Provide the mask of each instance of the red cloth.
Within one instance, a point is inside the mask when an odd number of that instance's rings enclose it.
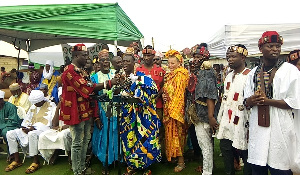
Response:
[[[141,66],[136,68],[136,72],[139,72],[137,71],[144,73],[146,75],[151,75],[151,77],[155,82],[157,86],[158,90],[158,91],[162,88],[160,87],[162,83],[164,78],[165,72],[162,68],[156,65],[153,65],[153,67],[150,71],[143,66],[145,65],[141,65]],[[161,96],[156,102],[156,108],[163,108],[163,104]]]
[[[88,81],[85,79],[87,75],[86,72],[76,67],[72,63],[65,68],[65,70],[62,75],[62,80],[63,84],[62,89],[61,109],[60,120],[63,120],[65,124],[70,125],[75,125],[80,123],[80,122],[88,120],[90,117],[94,117],[95,113],[95,109],[90,107],[89,94],[92,94],[95,85],[92,87],[87,86]]]

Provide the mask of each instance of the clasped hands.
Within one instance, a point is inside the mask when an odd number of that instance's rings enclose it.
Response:
[[[246,102],[247,106],[254,106],[259,105],[257,106],[264,105],[268,105],[268,103],[270,99],[267,98],[265,92],[264,92],[260,89],[258,89],[253,95],[248,98],[247,98]]]

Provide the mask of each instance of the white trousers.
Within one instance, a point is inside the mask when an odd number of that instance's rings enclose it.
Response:
[[[49,161],[53,154],[56,149],[60,149],[64,150],[68,152],[71,151],[72,137],[71,139],[70,128],[63,130],[60,132],[56,130],[51,129],[41,133],[39,137],[38,148],[43,158],[49,163]]]
[[[199,145],[202,151],[203,159],[203,171],[202,175],[212,175],[213,165],[213,148],[210,129],[210,125],[208,123],[204,123],[200,122],[199,123],[195,125],[195,130],[198,142]]]
[[[6,137],[7,135],[7,140],[9,148],[9,153],[12,154],[18,152],[18,143],[19,143],[21,147],[29,147],[29,156],[33,156],[38,155],[38,145],[39,135],[43,132],[39,130],[34,130],[27,133],[29,134],[25,134],[22,130],[21,128],[17,129],[16,129],[8,131]],[[26,149],[21,148],[24,150]]]

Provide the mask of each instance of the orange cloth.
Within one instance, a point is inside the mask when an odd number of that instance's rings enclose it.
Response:
[[[164,121],[166,144],[166,154],[168,161],[171,161],[171,157],[183,156],[184,148],[186,140],[186,129],[187,131],[186,123],[184,119],[184,112],[185,90],[188,84],[189,74],[187,70],[182,67],[180,67],[175,70],[166,74],[163,89],[164,94],[166,95],[168,99],[164,106]]]

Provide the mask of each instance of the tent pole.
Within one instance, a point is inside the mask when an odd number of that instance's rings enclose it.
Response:
[[[117,56],[117,49],[118,43],[117,45],[117,40],[115,40],[114,43],[115,48],[114,52],[114,56]]]
[[[14,42],[13,40],[14,47],[17,51],[18,50],[17,65],[18,65],[17,68],[17,76],[19,72],[20,62],[20,49],[21,51],[20,42],[19,40],[19,46],[20,47],[16,46],[16,38]],[[18,82],[18,75],[16,78],[16,82]]]

